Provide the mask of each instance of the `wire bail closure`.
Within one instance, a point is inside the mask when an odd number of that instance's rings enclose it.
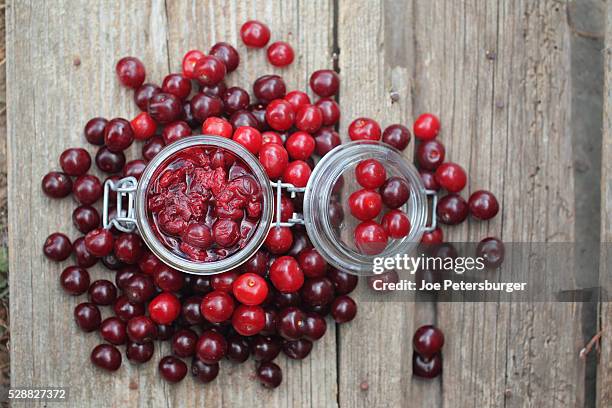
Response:
[[[113,227],[125,233],[133,232],[136,228],[135,207],[135,194],[138,182],[135,177],[126,177],[115,182],[109,179],[104,183],[103,210],[102,222],[105,229],[109,229]],[[116,217],[109,219],[109,208],[111,191],[116,192]],[[126,196],[128,200],[127,208],[123,208],[123,203]]]
[[[294,212],[288,221],[284,222],[281,221],[281,202],[282,190],[285,189],[289,193],[292,199],[296,197],[298,193],[304,193],[306,189],[305,187],[297,187],[291,183],[287,183],[270,181],[271,186],[276,189],[275,220],[271,225],[271,227],[291,227],[295,225],[304,225],[305,223],[303,215]]]
[[[430,226],[426,226],[425,225],[424,232],[431,232],[435,230],[437,226],[437,218],[436,209],[437,211],[438,198],[435,190],[426,190],[426,195],[431,198],[431,222]]]

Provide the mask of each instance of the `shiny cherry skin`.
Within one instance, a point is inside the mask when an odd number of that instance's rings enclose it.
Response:
[[[388,236],[383,227],[380,225],[373,221],[364,221],[355,228],[354,235],[355,245],[360,252],[366,255],[376,255],[384,251],[387,245],[388,240]]]
[[[72,179],[67,175],[63,173],[53,171],[45,175],[42,180],[41,185],[43,191],[48,197],[53,198],[62,198],[68,196],[72,191],[73,186]]]
[[[163,292],[152,299],[148,306],[149,315],[154,322],[158,324],[168,325],[177,319],[181,312],[181,304],[178,298],[174,294],[167,292]]]
[[[221,323],[229,320],[234,312],[234,300],[226,291],[215,290],[204,296],[200,305],[200,310],[203,317],[208,321],[212,323]]]
[[[283,353],[288,357],[295,360],[300,360],[306,358],[310,353],[314,344],[310,340],[304,339],[299,339],[294,341],[285,341],[283,344]]]
[[[294,112],[298,112],[300,108],[306,105],[311,105],[311,100],[307,93],[297,90],[288,92],[285,96],[284,99],[290,103],[293,108]]]
[[[270,39],[270,31],[268,27],[263,23],[256,20],[249,20],[242,25],[240,31],[240,36],[244,44],[248,47],[257,48],[261,48],[265,46]]]
[[[245,110],[240,110],[235,112],[230,116],[229,120],[231,125],[236,129],[243,126],[249,126],[261,130],[260,124],[258,120],[253,113]]]
[[[424,233],[421,239],[421,243],[427,245],[432,245],[441,244],[443,241],[444,237],[442,229],[440,227],[436,227],[433,231]]]
[[[134,139],[139,140],[146,140],[154,136],[157,129],[157,125],[151,116],[146,112],[140,112],[135,118],[130,121],[134,136]]]
[[[281,145],[273,143],[268,143],[261,146],[258,157],[268,176],[272,179],[277,179],[282,176],[287,167],[289,162],[289,158],[287,150]]]
[[[476,256],[483,258],[483,262],[487,268],[492,269],[498,268],[503,262],[505,255],[505,248],[503,242],[497,238],[492,237],[488,237],[480,241],[476,249]]]
[[[43,252],[46,257],[54,261],[59,262],[67,259],[70,255],[72,251],[73,247],[68,237],[61,233],[53,233],[47,237],[43,245]]]
[[[270,267],[269,274],[269,278],[276,289],[282,292],[294,292],[299,290],[304,283],[304,275],[297,261],[293,257],[287,256],[281,256],[274,261]]]
[[[220,274],[216,274],[211,277],[211,285],[214,290],[218,290],[230,293],[232,289],[233,282],[238,278],[239,274],[238,270],[234,269]]]
[[[190,104],[193,117],[200,122],[204,122],[208,117],[221,115],[223,111],[223,103],[221,99],[217,97],[207,95],[203,93],[198,93],[192,97]],[[231,124],[236,127],[234,123]]]
[[[407,181],[403,178],[394,176],[387,179],[384,184],[380,187],[379,192],[385,205],[390,208],[395,209],[400,207],[406,203],[410,197],[410,189]]]
[[[269,103],[266,109],[266,120],[270,127],[279,131],[285,131],[293,126],[295,119],[295,113],[290,103],[283,99],[275,99]]]
[[[362,161],[356,166],[355,171],[356,179],[361,186],[367,189],[376,189],[382,186],[385,182],[387,178],[385,167],[376,159],[367,159]]]
[[[288,153],[292,160],[307,160],[313,153],[315,149],[316,143],[314,138],[310,134],[303,131],[298,131],[290,135],[285,144],[285,147]]]
[[[61,153],[59,161],[60,165],[65,174],[72,176],[79,176],[85,174],[89,169],[91,165],[91,157],[87,150],[80,148],[70,148]]]
[[[85,293],[88,289],[90,282],[90,275],[86,269],[76,266],[69,266],[63,270],[60,276],[60,283],[65,292],[74,296]]]
[[[316,278],[312,278],[306,279],[300,291],[301,298],[304,305],[311,307],[312,306],[322,306],[330,303],[334,298],[334,287],[331,281],[325,277],[320,277]]]
[[[146,74],[144,64],[138,59],[134,57],[124,57],[117,62],[116,67],[116,73],[122,85],[126,86],[126,87],[135,89],[141,86],[145,79]]]
[[[254,273],[244,273],[235,280],[233,284],[233,294],[237,301],[245,305],[260,305],[267,298],[269,289],[267,284],[264,278]]]
[[[115,271],[122,268],[125,264],[118,260],[112,252],[101,258],[103,265],[107,268],[111,270],[115,270]]]
[[[401,210],[393,209],[386,213],[381,220],[381,224],[383,228],[387,233],[388,237],[394,239],[400,239],[408,235],[410,231],[411,227],[410,221],[405,213]]]
[[[107,280],[98,280],[93,282],[89,288],[88,292],[89,298],[91,302],[97,305],[109,305],[113,304],[117,296],[117,289],[113,283]]]
[[[293,243],[290,249],[286,254],[290,256],[297,257],[299,253],[308,248],[313,247],[306,233],[305,228],[293,227],[292,230],[293,230],[294,238]]]
[[[145,312],[145,306],[141,303],[130,303],[126,296],[122,295],[123,296],[118,297],[113,306],[113,310],[116,316],[123,321],[127,322],[134,317],[143,316]]]
[[[439,199],[437,210],[437,216],[442,223],[449,225],[455,225],[464,221],[467,217],[469,213],[469,207],[464,198],[457,194],[451,193]]]
[[[222,100],[223,95],[227,89],[227,85],[223,80],[213,85],[200,84],[200,92],[212,97],[219,98],[217,99]]]
[[[73,244],[73,252],[76,263],[79,267],[86,268],[92,267],[94,265],[98,262],[98,257],[94,256],[88,251],[86,247],[84,238],[82,237],[75,240]]]
[[[128,148],[132,143],[134,139],[134,134],[130,122],[122,118],[115,118],[108,122],[105,128],[104,141],[105,146],[112,152],[119,152]]]
[[[440,123],[438,118],[434,115],[430,113],[424,113],[418,117],[415,121],[413,126],[413,130],[415,137],[423,141],[431,140],[435,138],[438,134],[440,129]]]
[[[280,311],[277,317],[277,331],[285,340],[296,340],[300,338],[304,335],[305,323],[306,315],[301,310],[294,306],[290,306]]]
[[[233,140],[243,146],[248,150],[255,155],[257,155],[262,145],[262,137],[260,132],[256,129],[252,127],[246,126],[241,127],[237,128],[232,137]]]
[[[213,225],[212,231],[214,240],[219,246],[224,247],[231,247],[235,245],[238,241],[240,237],[239,226],[235,221],[228,219],[218,219]]]
[[[191,372],[193,376],[197,380],[202,383],[208,383],[214,380],[217,376],[219,372],[219,363],[210,364],[206,364],[197,358],[195,356],[192,360],[191,368]]]
[[[444,344],[444,335],[440,329],[432,325],[427,325],[417,328],[413,337],[413,345],[415,352],[426,358],[430,359],[431,357],[440,352]]]
[[[420,143],[416,152],[416,159],[417,163],[421,169],[432,171],[436,170],[443,162],[445,157],[445,149],[443,144],[435,139]]]
[[[229,87],[224,93],[222,97],[224,105],[224,112],[230,115],[237,111],[246,110],[250,103],[250,96],[248,92],[242,88],[238,87]]]
[[[410,141],[411,137],[410,130],[409,132],[408,128],[400,124],[393,124],[385,128],[382,135],[382,141],[399,150],[402,151],[407,147]]]
[[[154,297],[156,290],[153,280],[150,276],[143,274],[135,274],[126,282],[126,286],[124,292],[130,302],[135,303],[143,303]]]
[[[236,308],[232,317],[232,325],[238,334],[245,336],[252,336],[262,331],[265,326],[265,312],[261,306],[240,305]]]
[[[90,205],[96,202],[102,197],[103,191],[103,187],[101,182],[98,177],[87,174],[78,177],[73,184],[72,194],[79,203]]]
[[[269,62],[273,65],[277,67],[284,67],[289,65],[293,62],[294,58],[294,53],[293,49],[290,44],[282,41],[272,43],[267,50],[267,57]]]
[[[339,76],[336,72],[332,70],[325,69],[314,71],[311,75],[309,81],[310,86],[314,93],[322,97],[329,97],[337,94],[339,88],[340,80]]]
[[[381,195],[374,191],[365,189],[361,189],[353,193],[349,196],[349,207],[352,215],[356,218],[362,221],[372,220],[377,217],[381,210],[383,202],[382,201]]]
[[[227,341],[219,332],[208,330],[202,333],[196,345],[196,356],[203,362],[209,364],[214,364],[221,360],[227,352]]]
[[[265,315],[265,326],[259,334],[266,336],[271,336],[277,334],[276,326],[277,324],[277,312],[275,308],[269,306],[264,309]]]
[[[256,121],[255,127],[261,131],[265,131],[270,129],[267,123],[265,118],[266,106],[261,103],[258,103],[249,105],[248,111],[251,115]]]
[[[316,341],[323,337],[326,331],[327,327],[325,318],[314,312],[310,312],[305,315],[303,333],[305,339],[312,341]]]
[[[273,293],[273,298],[272,300],[274,305],[279,309],[285,308],[291,306],[298,306],[301,304],[301,300],[299,292],[282,292],[274,290],[270,292]]]
[[[324,127],[314,134],[316,145],[315,150],[316,154],[322,157],[341,144],[341,140],[337,132],[332,128],[328,127]]]
[[[122,262],[129,264],[136,264],[144,252],[144,245],[139,235],[134,233],[124,233],[115,238],[114,249],[115,256]]]
[[[100,328],[100,333],[104,340],[112,344],[117,345],[125,344],[127,340],[126,325],[125,323],[116,317],[110,317],[102,321]]]
[[[330,98],[323,98],[318,100],[314,105],[319,108],[322,114],[322,126],[332,126],[338,123],[341,114],[339,104],[334,100]]]
[[[127,281],[133,276],[140,272],[139,268],[135,265],[126,265],[116,271],[115,276],[115,283],[119,289],[124,290],[127,286]]]
[[[181,381],[186,376],[188,369],[186,363],[176,357],[172,356],[166,356],[161,359],[158,366],[158,369],[161,376],[163,378],[170,383],[177,383]]]
[[[109,120],[101,117],[96,117],[89,120],[86,124],[84,128],[84,135],[86,139],[90,144],[97,145],[104,145],[104,130]]]
[[[206,322],[201,312],[200,307],[202,301],[202,297],[198,295],[194,295],[182,300],[182,305],[181,314],[180,318],[185,322],[191,325],[197,325]]]
[[[121,365],[122,360],[121,353],[115,346],[107,344],[100,344],[93,349],[91,353],[90,358],[91,362],[96,366],[102,369],[109,371],[114,371],[118,370]]]
[[[420,355],[417,353],[413,353],[413,375],[426,379],[430,379],[434,378],[438,376],[442,373],[442,359],[441,354],[437,354],[429,359]]]
[[[346,295],[341,295],[334,300],[331,307],[331,314],[334,319],[337,323],[345,323],[353,320],[357,312],[357,306],[353,299]]]
[[[424,186],[427,190],[439,191],[440,190],[440,186],[436,180],[435,177],[434,173],[426,170],[419,170],[419,174]]]
[[[276,99],[283,98],[286,93],[286,86],[284,81],[279,75],[265,75],[256,79],[253,85],[253,93],[259,102],[267,104]]]
[[[145,142],[142,147],[142,155],[143,159],[147,162],[151,161],[163,148],[165,144],[162,137],[154,136]]]
[[[368,118],[361,117],[354,120],[349,126],[348,132],[350,139],[354,141],[359,140],[370,140],[375,141],[380,140],[381,136],[381,129],[379,124],[375,120]]]
[[[305,161],[299,160],[295,160],[288,164],[283,174],[282,178],[284,182],[292,184],[297,187],[306,187],[312,171],[309,165]]]
[[[314,248],[306,248],[298,254],[296,259],[299,265],[305,276],[309,278],[313,278],[322,277],[326,275],[328,268],[328,264],[318,251]]]
[[[271,388],[269,389],[277,388],[281,384],[282,380],[282,371],[280,367],[276,364],[272,362],[262,362],[257,368],[257,377],[259,381],[265,388]]]
[[[228,346],[227,355],[226,355],[229,360],[239,363],[245,362],[250,355],[250,347],[249,343],[245,337],[238,335],[232,335],[227,338]]]
[[[221,60],[213,55],[206,55],[197,62],[194,69],[195,78],[202,86],[213,86],[221,82],[225,78],[226,72],[226,66]]]
[[[176,329],[175,325],[163,325],[159,324],[155,327],[157,327],[157,332],[156,339],[160,341],[163,341],[170,340],[174,334],[176,330]]]
[[[333,283],[336,295],[345,295],[351,293],[356,287],[358,283],[358,278],[357,276],[331,267],[327,273],[327,278]]]
[[[138,88],[134,93],[134,101],[135,103],[141,111],[146,112],[148,109],[149,102],[152,97],[162,92],[161,88],[155,84],[145,83]]]
[[[184,100],[188,97],[191,91],[192,87],[191,81],[187,78],[180,74],[174,73],[166,76],[163,80],[161,90],[162,88],[162,92],[174,95],[180,99]]]
[[[281,351],[282,347],[281,341],[278,337],[274,337],[258,335],[252,338],[251,343],[251,353],[256,361],[262,362],[266,362],[273,361],[278,355]]]
[[[144,316],[136,316],[129,320],[126,327],[127,334],[130,341],[135,342],[141,344],[155,340],[157,333],[157,327],[151,318]]]
[[[155,347],[153,342],[149,342],[141,344],[136,343],[132,342],[128,342],[126,349],[126,356],[130,362],[140,364],[144,363],[150,360],[153,356]]]
[[[174,95],[169,93],[161,92],[152,96],[149,101],[147,110],[150,116],[159,124],[167,124],[179,120],[183,112],[183,107],[180,99]]]
[[[188,124],[183,121],[176,121],[166,125],[162,131],[161,135],[164,141],[165,145],[168,145],[191,135],[192,131]]]
[[[435,172],[435,177],[438,184],[443,188],[452,193],[460,192],[465,186],[467,182],[467,176],[464,169],[456,163],[448,162],[440,165]]]
[[[171,345],[173,353],[177,356],[183,358],[191,357],[195,355],[196,345],[198,340],[198,336],[193,330],[187,329],[181,329],[175,332],[172,338]]]
[[[143,160],[138,159],[127,162],[122,171],[122,177],[134,177],[139,181],[146,167],[146,162]]]
[[[256,274],[260,276],[264,277],[267,271],[267,267],[269,259],[267,252],[263,250],[259,250],[246,262],[242,265],[241,269],[243,273],[247,273]]]
[[[185,282],[183,273],[176,270],[163,263],[158,262],[156,266],[153,271],[153,277],[155,285],[164,291],[169,292],[176,292],[180,291],[183,287]]]
[[[92,303],[83,302],[77,305],[74,310],[74,315],[75,321],[81,330],[85,332],[91,332],[98,329],[101,323],[101,314],[97,306]]]
[[[182,63],[182,72],[185,77],[189,79],[195,79],[196,77],[195,68],[199,61],[205,57],[204,53],[198,50],[190,50],[184,55]]]
[[[100,216],[98,212],[94,207],[87,205],[83,205],[78,207],[73,211],[72,216],[73,223],[77,229],[81,232],[85,234],[94,229],[100,226]]]
[[[290,228],[286,227],[274,227],[270,229],[270,230],[266,239],[264,243],[265,248],[272,254],[277,255],[285,254],[290,250],[293,243],[293,234]]]
[[[499,212],[499,205],[497,199],[491,192],[484,190],[478,190],[470,195],[468,202],[470,213],[474,218],[481,220],[487,220],[492,218]]]
[[[239,65],[240,59],[238,51],[230,44],[226,42],[218,42],[211,47],[209,54],[214,56],[221,60],[225,64],[227,73],[233,72]]]
[[[295,119],[295,127],[300,130],[309,133],[313,133],[320,129],[323,124],[323,114],[319,107],[315,105],[307,105],[302,107],[296,112]]]
[[[120,172],[123,168],[126,162],[125,154],[121,151],[117,152],[113,152],[109,150],[106,146],[102,146],[97,152],[95,158],[95,162],[97,167],[102,171],[111,174]]]

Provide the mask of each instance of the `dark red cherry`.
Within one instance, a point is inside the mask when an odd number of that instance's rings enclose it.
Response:
[[[426,325],[418,328],[413,337],[413,345],[415,352],[426,358],[430,358],[441,351],[444,344],[444,336],[441,330],[432,325]]]
[[[117,345],[125,344],[127,340],[126,325],[123,321],[116,317],[110,317],[102,321],[100,328],[100,333],[104,340],[112,344]]]
[[[145,316],[136,316],[129,320],[126,327],[128,338],[133,342],[140,343],[140,344],[148,342],[155,340],[157,333],[157,328],[154,322],[149,317]]]
[[[314,134],[315,142],[315,150],[316,154],[320,156],[324,156],[336,147],[341,144],[341,140],[337,132],[332,128],[327,127],[323,127],[318,131]]]
[[[130,303],[126,296],[122,295],[123,296],[118,297],[113,307],[113,310],[116,316],[123,321],[126,322],[135,317],[144,315],[145,311],[145,306],[141,303]]]
[[[322,277],[326,274],[328,266],[327,262],[325,260],[319,253],[316,249],[312,248],[307,248],[300,252],[297,257],[297,260],[301,269],[305,276],[309,278]]]
[[[88,292],[90,301],[97,305],[111,305],[115,300],[117,296],[117,289],[113,283],[107,280],[97,280],[92,283],[90,287]]]
[[[75,240],[73,244],[73,252],[76,263],[79,267],[88,268],[94,265],[98,262],[98,258],[90,253],[87,249],[85,243],[85,239],[82,237]]]
[[[134,233],[124,233],[115,238],[114,249],[115,256],[122,262],[129,264],[136,264],[144,252],[144,245],[139,235]]]
[[[196,345],[198,340],[198,336],[193,330],[187,329],[183,329],[176,331],[172,338],[172,351],[176,356],[184,358],[193,356],[195,353]]]
[[[85,174],[89,169],[91,165],[91,157],[87,150],[80,148],[71,148],[64,151],[60,156],[59,162],[63,172],[71,176],[79,176]]]
[[[72,251],[72,245],[68,237],[61,233],[54,233],[49,235],[45,241],[43,247],[43,252],[46,257],[54,261],[59,262],[64,260],[68,258]]]
[[[147,83],[140,86],[134,93],[134,101],[135,103],[141,111],[147,111],[149,103],[152,97],[162,92],[161,88],[154,84]]]
[[[303,332],[305,338],[311,341],[315,341],[323,337],[326,331],[327,325],[324,317],[323,317],[317,313],[310,312],[305,315]]]
[[[122,85],[135,89],[141,86],[145,79],[146,74],[144,65],[138,58],[132,57],[124,57],[117,62],[116,67],[116,73]]]
[[[258,335],[251,338],[251,353],[253,357],[256,361],[266,362],[273,361],[277,357],[281,350],[282,346],[280,338],[276,337],[271,337]]]
[[[284,354],[288,357],[292,359],[300,360],[305,358],[309,355],[311,350],[312,350],[313,344],[310,340],[304,339],[300,339],[292,341],[285,341],[282,348]]]
[[[126,349],[126,356],[130,362],[134,363],[139,364],[145,363],[151,359],[154,353],[154,342],[148,342],[141,344],[136,343],[132,342],[128,342]]]
[[[208,383],[212,381],[217,377],[219,370],[219,363],[208,364],[204,363],[195,356],[192,360],[191,370],[193,377],[197,379],[200,383]]]
[[[94,207],[87,205],[83,205],[78,207],[73,211],[72,216],[73,223],[78,230],[86,235],[90,231],[100,226],[101,221],[100,216],[98,212]]]
[[[249,343],[245,337],[238,335],[230,335],[227,340],[228,343],[227,358],[232,361],[239,363],[245,362],[248,358],[250,354],[249,348],[250,348]]]
[[[348,273],[331,267],[327,273],[327,278],[331,281],[334,286],[337,295],[344,295],[349,293],[353,291],[358,283],[358,277],[354,275]]]
[[[435,139],[420,143],[416,152],[416,160],[420,168],[423,169],[432,171],[437,169],[443,162],[445,157],[445,149],[443,144]]]
[[[469,207],[466,201],[459,194],[450,193],[440,199],[437,208],[437,215],[441,222],[448,225],[453,225],[461,223],[467,218],[469,211]]]
[[[464,169],[460,165],[450,162],[443,163],[435,170],[435,177],[438,184],[443,188],[452,193],[456,193],[462,190],[465,186],[467,182],[467,176]]]
[[[338,74],[331,70],[325,69],[323,70],[319,70],[312,73],[309,80],[310,86],[314,93],[322,97],[328,97],[334,95],[338,92],[340,81]]]
[[[320,277],[316,278],[310,278],[305,281],[300,291],[302,302],[307,306],[322,306],[331,302],[334,297],[334,287],[330,280],[324,277]]]
[[[282,380],[282,371],[279,366],[272,362],[264,362],[259,365],[257,369],[257,377],[262,385],[267,388],[276,388],[281,384]]]
[[[83,302],[77,305],[74,310],[74,316],[76,324],[85,332],[90,332],[96,330],[100,326],[101,320],[101,315],[99,310],[97,306],[92,303]]]
[[[147,301],[153,297],[155,293],[155,286],[153,281],[151,277],[147,275],[141,274],[136,274],[127,281],[126,286],[124,292],[130,302],[135,303],[143,303]]]
[[[227,73],[233,72],[238,67],[240,60],[239,54],[237,50],[230,44],[225,42],[219,42],[214,45],[210,48],[209,54],[214,56],[223,62],[226,68]]]
[[[505,249],[504,245],[502,241],[493,237],[489,237],[482,240],[478,245],[476,251],[476,257],[483,257],[483,262],[487,268],[493,269],[499,267],[503,262],[505,255]]]
[[[167,381],[171,383],[175,383],[179,382],[186,376],[187,372],[187,365],[181,360],[173,356],[166,356],[160,360],[158,367],[160,375]]]
[[[394,124],[387,127],[384,131],[382,135],[382,141],[399,150],[402,151],[408,146],[411,137],[410,132],[406,127],[400,124]]]
[[[134,139],[133,131],[130,122],[122,118],[114,118],[106,124],[104,138],[105,145],[111,152],[120,152],[128,148],[132,143]]]
[[[90,278],[89,274],[86,269],[80,267],[74,266],[70,266],[64,269],[60,277],[60,282],[62,287],[68,294],[73,295],[79,295],[85,293],[89,287],[90,282]]]
[[[262,103],[267,104],[276,99],[283,98],[286,93],[286,88],[284,80],[279,75],[264,75],[256,80],[253,85],[253,92],[256,98]]]
[[[482,220],[487,220],[492,218],[499,212],[499,205],[497,199],[491,192],[484,190],[478,190],[469,197],[468,203],[471,215],[476,218]]]
[[[202,316],[208,321],[212,323],[220,323],[229,320],[233,314],[235,305],[232,297],[225,291],[217,290],[211,292],[204,296],[201,303],[200,308]]]
[[[95,158],[95,162],[97,167],[103,172],[111,174],[120,172],[123,168],[125,164],[126,160],[125,154],[121,151],[117,152],[113,152],[106,147],[107,146],[102,146],[97,152]]]
[[[108,371],[116,371],[120,366],[122,361],[121,352],[114,346],[107,344],[100,344],[93,349],[90,358],[91,362],[96,366],[100,368],[104,369]]]
[[[224,357],[227,351],[227,343],[225,339],[221,334],[211,330],[207,330],[202,333],[196,345],[196,356],[205,363],[210,364],[216,363]]]
[[[277,318],[277,331],[282,337],[288,340],[298,340],[304,333],[305,321],[306,315],[301,310],[296,307],[291,306],[280,311]]]
[[[62,198],[67,196],[71,193],[73,186],[71,178],[67,175],[63,173],[59,172],[50,172],[44,176],[42,180],[41,185],[43,191],[48,197],[55,198]]]
[[[192,88],[191,81],[187,78],[180,74],[168,74],[164,79],[162,83],[162,92],[172,94],[180,99],[186,99],[189,95]]]
[[[104,130],[108,122],[105,118],[99,117],[95,117],[88,121],[84,128],[84,135],[86,139],[90,144],[97,145],[104,145]]]
[[[157,123],[165,124],[179,120],[183,112],[183,107],[180,99],[174,95],[169,93],[160,92],[151,97],[148,104],[148,112]]]
[[[430,358],[429,359],[418,354],[419,353],[413,353],[413,374],[418,377],[429,379],[434,378],[438,376],[442,373],[442,359],[441,354],[437,354]]]
[[[146,162],[151,160],[165,147],[165,143],[162,137],[158,136],[154,136],[145,142],[142,147],[142,156]]]
[[[410,188],[408,182],[403,178],[394,176],[386,180],[384,184],[380,187],[379,192],[385,205],[390,208],[394,209],[400,207],[406,203],[410,197]]]
[[[201,324],[205,322],[204,318],[201,313],[200,307],[202,300],[202,296],[191,296],[186,299],[182,300],[182,304],[181,317],[184,321],[191,325]]]
[[[87,174],[88,175],[79,176],[73,184],[72,194],[79,203],[90,205],[96,202],[102,197],[103,191],[103,187],[101,181],[95,176]]]
[[[337,323],[343,323],[351,321],[355,316],[357,312],[357,305],[353,299],[346,295],[341,295],[334,300],[331,307],[331,312],[332,316]]]

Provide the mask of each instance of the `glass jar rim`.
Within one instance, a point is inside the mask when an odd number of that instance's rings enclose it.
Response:
[[[179,140],[162,149],[147,165],[138,183],[135,202],[135,215],[137,226],[143,240],[152,252],[165,263],[176,269],[187,273],[199,275],[209,275],[216,274],[236,268],[248,260],[263,244],[268,234],[273,215],[273,193],[270,181],[263,167],[257,158],[243,146],[233,140],[217,136],[207,135],[196,135]],[[203,262],[191,261],[174,253],[159,241],[149,223],[147,215],[147,191],[155,171],[169,158],[180,151],[189,148],[199,146],[207,146],[225,149],[233,153],[247,165],[262,188],[262,214],[255,231],[245,246],[233,254],[221,260],[212,262]]]

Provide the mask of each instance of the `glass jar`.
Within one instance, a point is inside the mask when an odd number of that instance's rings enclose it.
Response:
[[[236,268],[249,259],[263,244],[270,228],[281,226],[288,227],[298,224],[304,225],[313,245],[332,266],[356,274],[371,274],[374,257],[409,253],[417,246],[423,233],[435,229],[435,217],[432,212],[433,225],[427,227],[428,213],[428,195],[432,196],[435,210],[435,192],[426,191],[415,167],[404,159],[397,150],[383,143],[359,141],[339,146],[323,157],[315,167],[305,188],[299,188],[287,183],[271,181],[257,158],[241,145],[229,139],[215,136],[194,136],[177,141],[164,148],[148,163],[139,181],[132,176],[115,182],[108,180],[104,188],[103,225],[106,229],[112,227],[125,232],[131,232],[137,229],[148,248],[163,262],[176,269],[187,273],[206,275],[221,273]],[[230,152],[241,160],[261,187],[262,205],[261,218],[244,247],[223,259],[210,262],[201,262],[190,260],[174,252],[162,243],[152,227],[148,214],[147,193],[159,169],[180,151],[196,146],[222,149]],[[354,168],[362,159],[375,158],[385,165],[387,176],[398,176],[404,178],[410,186],[410,199],[400,208],[410,217],[411,229],[407,236],[398,240],[392,240],[383,253],[375,256],[362,255],[356,248],[352,239],[352,231],[357,222],[349,214],[347,195],[360,188],[356,183],[354,176]],[[295,214],[286,222],[280,222],[280,197],[284,190],[293,198],[303,194],[304,201],[302,214]],[[109,218],[112,193],[117,193],[115,217]],[[274,207],[274,194],[277,198],[278,208]]]

